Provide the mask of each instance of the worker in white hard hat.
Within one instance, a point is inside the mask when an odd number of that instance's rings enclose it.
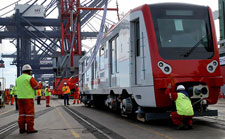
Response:
[[[183,129],[192,129],[192,118],[194,114],[193,107],[190,99],[188,94],[185,90],[185,87],[182,85],[178,85],[176,89],[176,92],[171,92],[171,84],[169,84],[165,92],[165,94],[169,96],[171,100],[175,101],[176,109],[176,111],[172,112],[171,111],[170,117],[171,115],[171,119],[174,125],[176,125],[178,130]]]
[[[64,87],[63,85],[62,91],[64,95],[64,105],[67,106],[65,105],[70,105],[69,102],[69,98],[70,90],[69,85],[68,87],[66,82],[64,82]]]
[[[21,75],[16,79],[17,95],[19,111],[19,116],[18,120],[19,128],[19,132],[20,134],[27,133],[37,133],[38,131],[34,129],[34,118],[35,114],[34,107],[34,102],[35,92],[34,90],[41,88],[40,84],[31,76],[32,74],[32,69],[30,65],[29,64],[25,64],[22,68],[22,75]],[[27,123],[27,129],[25,126]]]
[[[49,86],[50,85],[46,84],[45,92],[46,102],[46,107],[50,107],[50,102],[51,90],[50,91]]]

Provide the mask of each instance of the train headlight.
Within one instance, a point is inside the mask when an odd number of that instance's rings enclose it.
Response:
[[[213,66],[209,65],[211,66],[208,66],[208,70],[211,71],[213,71]]]
[[[218,65],[218,62],[215,60],[214,60],[207,65],[207,71],[210,73],[216,72],[215,71]]]
[[[163,67],[164,64],[161,62],[159,62],[158,65],[159,67]]]
[[[172,71],[172,69],[170,65],[165,63],[166,62],[160,61],[158,62],[158,66],[164,74],[170,74]]]
[[[213,65],[216,66],[217,66],[218,63],[215,61],[213,61]]]
[[[170,68],[169,70],[169,67],[166,66],[164,69],[165,72],[169,72]]]

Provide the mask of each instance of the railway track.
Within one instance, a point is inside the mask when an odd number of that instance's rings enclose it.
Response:
[[[7,136],[17,129],[18,129],[18,126],[17,121],[18,120],[14,121],[8,124],[1,127],[0,128],[0,139],[5,137]],[[35,119],[42,115],[46,114],[46,113],[51,111],[56,108],[52,107],[50,108],[36,112],[35,115]],[[3,116],[5,116],[10,115],[15,113],[11,112],[10,113],[9,115],[8,113]],[[0,118],[2,118],[1,116]]]
[[[100,139],[125,139],[125,138],[116,133],[102,125],[94,121],[86,116],[85,116],[77,111],[70,107],[66,107],[68,106],[64,107],[63,107],[65,111],[69,114],[82,125],[97,138]]]

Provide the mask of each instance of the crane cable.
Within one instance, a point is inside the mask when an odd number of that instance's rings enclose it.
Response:
[[[117,13],[118,21],[120,21],[119,13],[119,9],[118,2],[117,0],[116,1]]]

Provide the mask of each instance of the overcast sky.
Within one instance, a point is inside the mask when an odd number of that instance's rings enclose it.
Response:
[[[175,0],[117,0],[119,5],[119,13],[125,13],[129,11],[131,9],[139,6],[145,4],[159,3],[166,2],[178,2],[195,4],[209,6],[211,7],[212,11],[214,11],[218,10],[218,0]],[[16,77],[16,66],[10,66],[9,64],[11,63],[12,59],[2,59],[5,61],[6,67],[5,69],[0,69],[0,77],[2,77],[2,74],[6,79],[6,86],[7,88],[11,85],[9,84],[14,84]],[[16,51],[16,50],[15,46],[9,43],[9,40],[3,40],[3,41],[0,45],[0,56],[1,54],[1,53],[8,54],[10,54]],[[1,14],[5,12],[3,11],[1,11],[1,9],[10,4],[18,0],[1,0],[0,8],[0,12]],[[217,37],[218,38],[219,38],[219,34],[218,21],[217,19],[215,22],[216,23]],[[116,0],[111,0],[110,6],[113,6],[109,8],[115,8],[115,6]],[[54,17],[57,17],[56,13],[55,15],[51,15]],[[38,2],[40,3],[44,0],[40,0]],[[29,0],[22,0],[22,2],[27,1]],[[5,10],[9,10],[9,7],[8,9]],[[82,3],[83,0],[81,0]]]

